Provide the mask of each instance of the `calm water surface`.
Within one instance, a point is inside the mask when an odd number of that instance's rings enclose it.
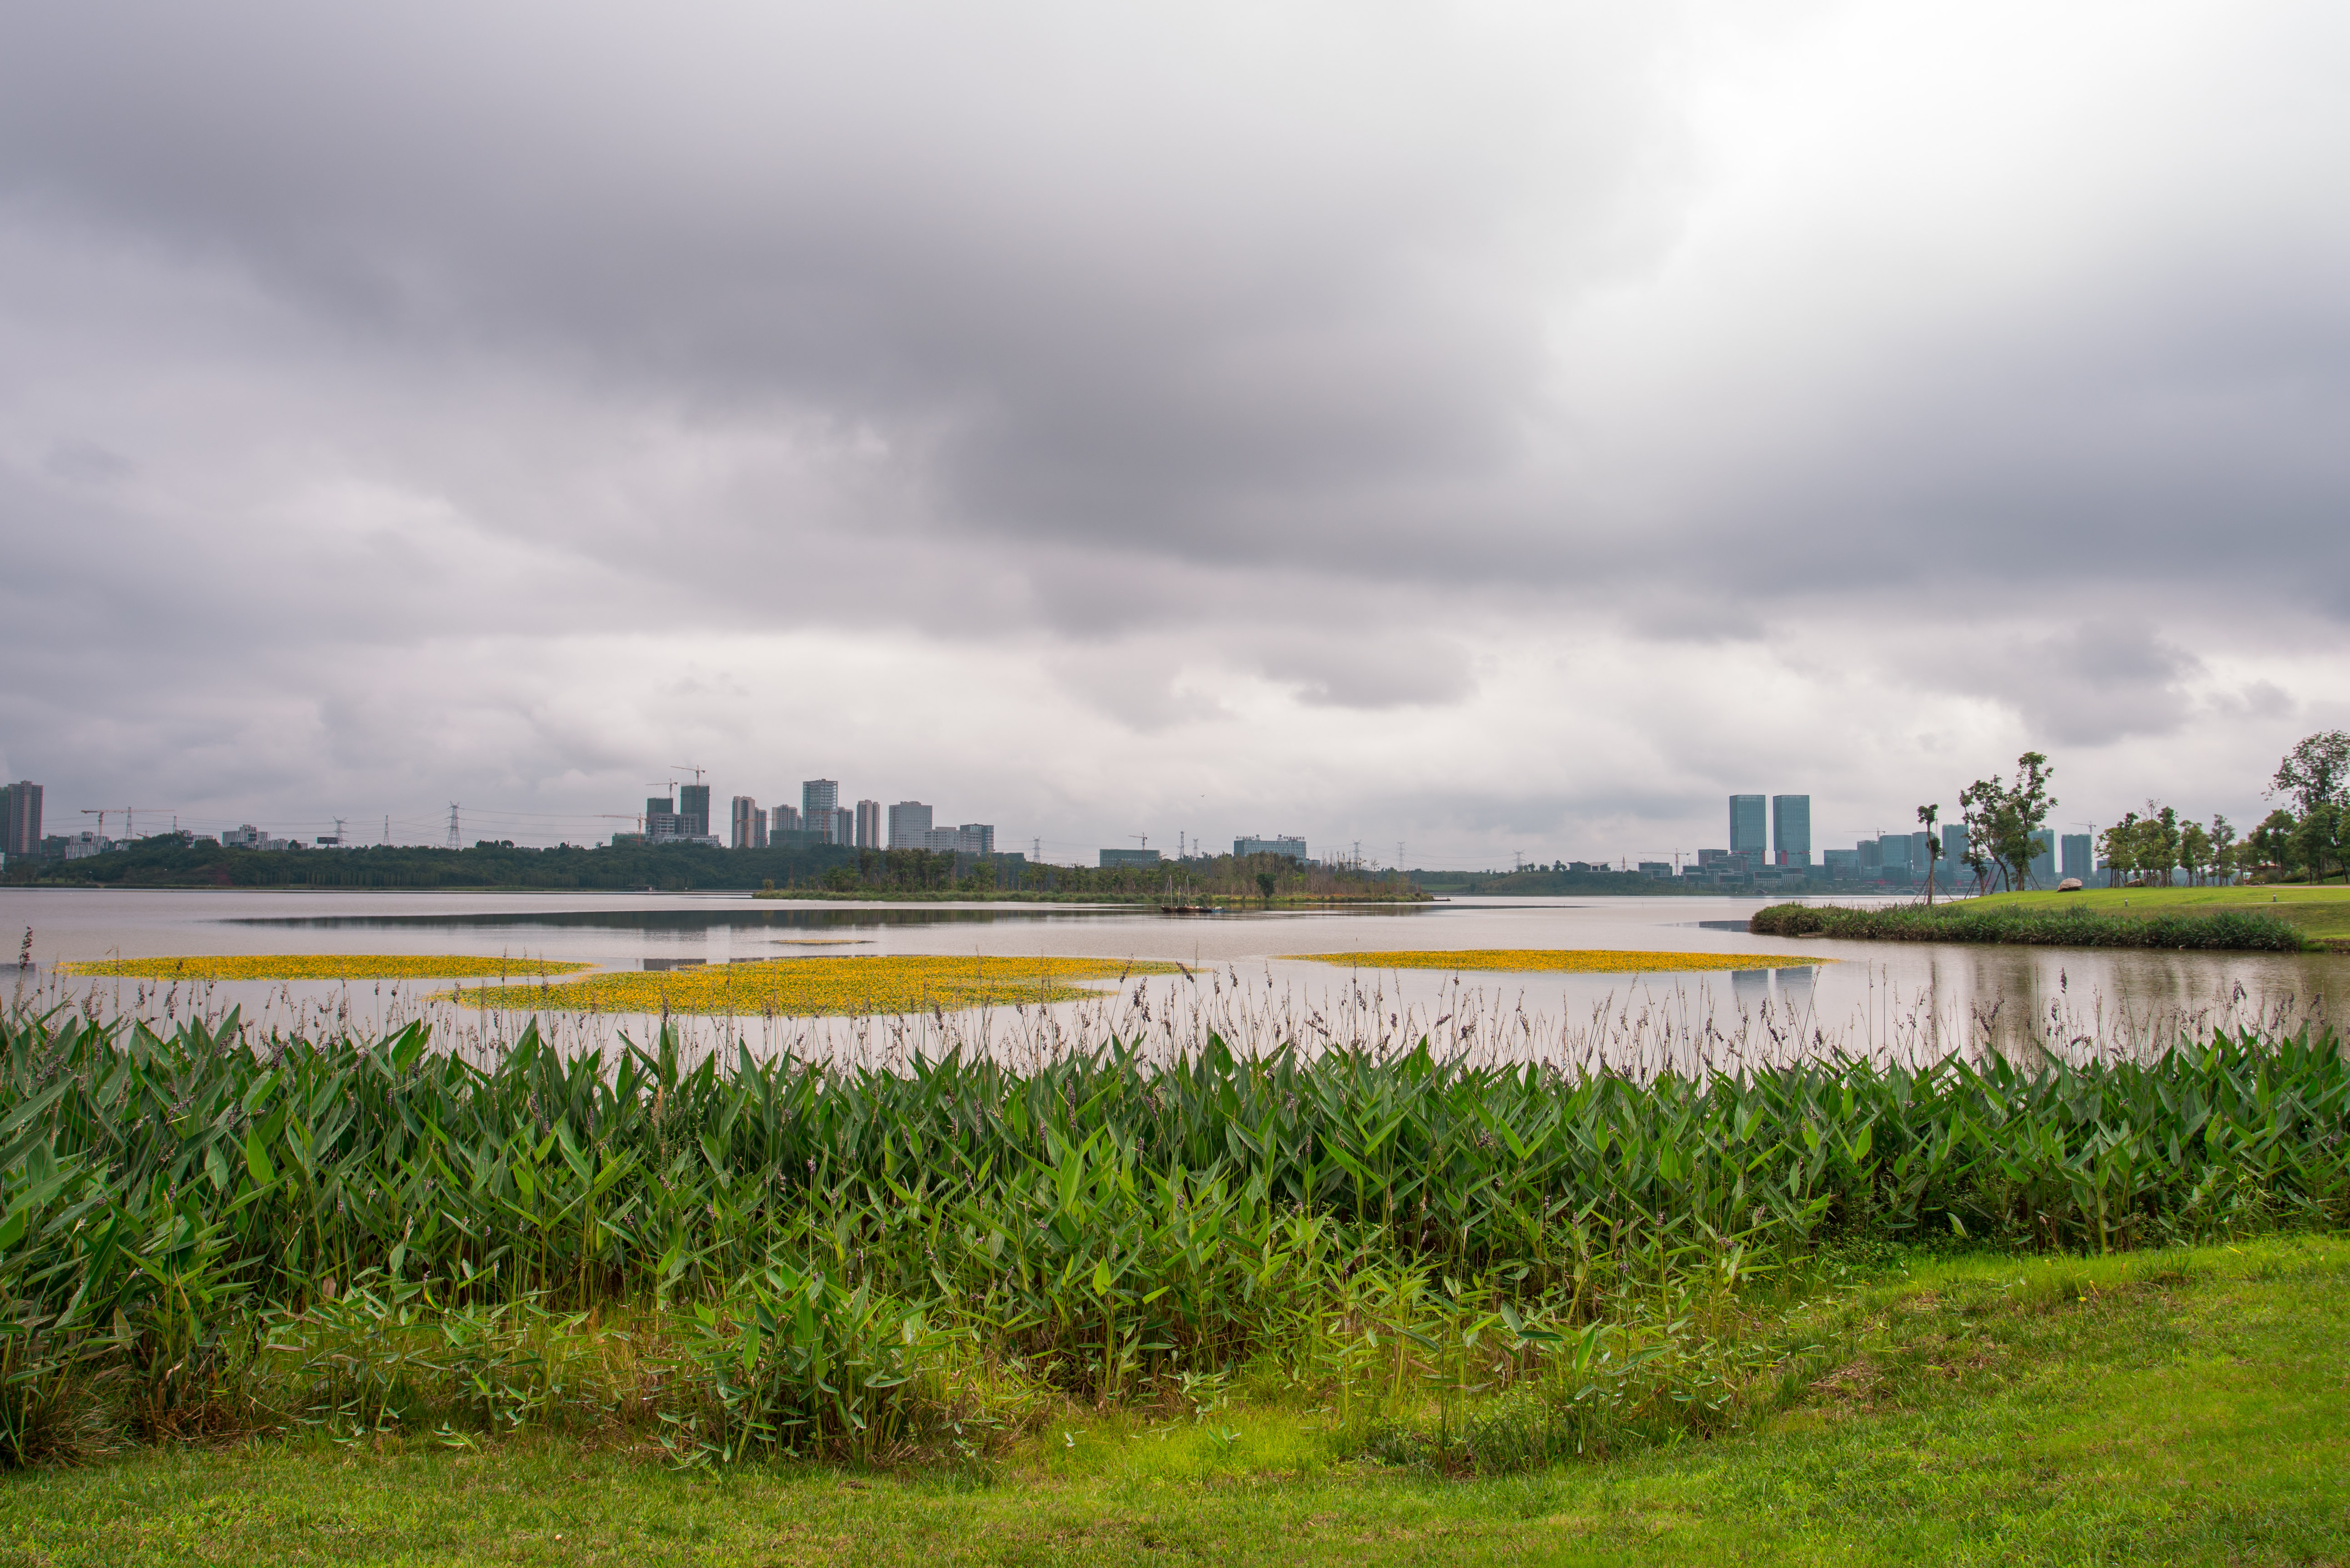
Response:
[[[197,996],[121,981],[61,981],[48,967],[60,959],[296,952],[543,957],[621,969],[842,953],[1059,955],[1175,961],[1201,972],[1014,1020],[900,1022],[711,1021],[699,1027],[773,1046],[838,1048],[846,1030],[869,1049],[888,1034],[899,1050],[1003,1040],[1155,1033],[1175,1046],[1209,1026],[1242,1035],[1389,1041],[1428,1033],[1457,1045],[1520,1054],[1684,1060],[1838,1049],[1918,1056],[1992,1044],[2005,1049],[2149,1048],[2186,1032],[2324,1020],[2328,999],[2350,985],[2350,956],[2218,954],[1862,943],[1752,937],[1742,928],[1758,900],[1721,898],[1474,899],[1350,912],[1243,912],[1202,918],[1106,907],[806,905],[725,894],[473,894],[0,889],[0,941],[33,940],[24,984],[109,1010],[178,1016],[239,1006],[246,1018],[285,1027],[327,1019],[375,1027],[430,1012],[441,983],[217,984]],[[1351,970],[1283,955],[1483,948],[1610,949],[1768,954],[1785,962],[1774,971],[1646,975]],[[494,1044],[514,1023],[442,1003],[435,1029]],[[606,1019],[580,1028],[580,1041],[646,1021]]]

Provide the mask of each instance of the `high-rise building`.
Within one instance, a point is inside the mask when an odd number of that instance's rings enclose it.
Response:
[[[846,846],[854,843],[855,812],[849,808],[837,807],[824,815],[827,826],[826,843]]]
[[[1906,871],[1911,868],[1912,840],[1910,835],[1898,833],[1878,835],[1879,867],[1887,871]]]
[[[26,780],[0,786],[0,855],[34,855],[41,846],[44,786]]]
[[[820,813],[829,813],[838,806],[838,785],[837,780],[816,779],[803,782],[801,809],[804,815],[813,823]]]
[[[2089,834],[2063,835],[2060,841],[2062,875],[2066,877],[2078,877],[2086,883],[2094,872],[2094,837]]]
[[[1810,798],[1807,794],[1783,794],[1772,796],[1771,805],[1773,862],[1780,866],[1810,867],[1812,852],[1809,815]]]
[[[1765,809],[1767,798],[1761,794],[1734,794],[1729,797],[1730,849],[1732,854],[1745,854],[1749,867],[1759,867],[1764,863],[1769,846],[1767,839]]]
[[[785,834],[803,831],[803,820],[799,809],[788,804],[782,804],[772,808],[770,822],[771,842]]]
[[[1963,823],[1942,824],[1941,832],[1945,863],[1951,867],[1964,867],[1970,843],[1968,830]]]
[[[684,820],[672,799],[665,797],[648,797],[645,804],[644,834],[649,841],[669,841],[685,836]]]
[[[1908,862],[1916,875],[1922,877],[1933,870],[1939,877],[1939,870],[1934,853],[1938,846],[1933,833],[1920,829],[1908,835],[1910,844]]]
[[[932,806],[918,801],[902,801],[889,807],[888,848],[926,847],[925,840],[932,826]]]
[[[985,824],[962,824],[957,829],[958,842],[955,846],[959,851],[984,856],[993,855],[993,826]]]
[[[680,785],[678,813],[680,819],[680,836],[703,838],[710,836],[710,786],[698,784]]]
[[[1271,837],[1243,837],[1235,839],[1232,852],[1235,857],[1244,858],[1254,855],[1266,854],[1285,857],[1304,861],[1308,857],[1306,841],[1300,836],[1277,836]]]
[[[2034,851],[2027,866],[2032,884],[2037,886],[2053,886],[2055,880],[2055,835],[2052,829],[2038,829],[2030,836]]]
[[[874,799],[858,800],[855,808],[856,818],[853,845],[859,848],[883,848],[880,803]]]
[[[731,839],[733,847],[739,849],[767,847],[768,836],[766,814],[760,809],[753,796],[734,796],[731,804]]]

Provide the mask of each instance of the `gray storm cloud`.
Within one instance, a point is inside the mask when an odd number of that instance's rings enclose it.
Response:
[[[10,551],[0,761],[95,797],[168,790],[220,815],[424,808],[453,793],[581,814],[637,794],[652,755],[693,747],[764,796],[820,772],[877,794],[957,794],[977,813],[1098,836],[1141,810],[1214,809],[1474,858],[1540,831],[1564,854],[1700,832],[1713,794],[1761,784],[1903,799],[2038,744],[2074,747],[2089,790],[2235,792],[2339,698],[2350,320],[2341,297],[2350,118],[2334,88],[2350,26],[2322,6],[2019,7],[1299,8],[430,6],[359,16],[285,5],[114,5],[16,14],[0,63],[0,520]],[[2146,752],[2190,723],[2240,739],[2244,766]]]

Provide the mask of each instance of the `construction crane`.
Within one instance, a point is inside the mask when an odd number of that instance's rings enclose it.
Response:
[[[694,784],[698,786],[702,784],[705,769],[694,764],[667,764],[674,769],[691,772],[694,776]]]
[[[105,836],[105,816],[118,813],[124,817],[126,837],[135,837],[135,811],[143,809],[154,814],[174,813],[177,808],[139,808],[125,806],[102,808],[80,808],[81,815],[91,815],[98,817],[97,831],[100,837]]]

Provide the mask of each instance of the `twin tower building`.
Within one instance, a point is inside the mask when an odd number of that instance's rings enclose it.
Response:
[[[1809,794],[1779,794],[1767,797],[1762,794],[1729,795],[1730,856],[1744,856],[1750,869],[1767,866],[1805,867],[1813,864]]]

